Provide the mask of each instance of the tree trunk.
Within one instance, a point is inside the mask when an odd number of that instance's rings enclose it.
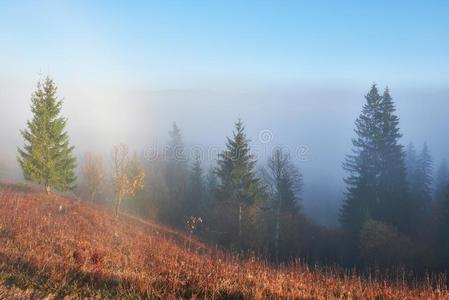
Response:
[[[91,194],[91,202],[95,202],[96,192],[96,190],[94,190]]]
[[[278,263],[279,257],[279,251],[280,233],[280,206],[279,203],[276,209],[275,222],[275,255],[276,263]]]
[[[51,193],[51,189],[50,185],[46,184],[48,185],[45,185],[45,191],[48,195],[49,194]]]
[[[115,203],[115,207],[114,209],[115,213],[115,217],[118,217],[119,213],[120,204],[121,204],[122,197],[120,195],[116,197]]]
[[[243,206],[240,202],[239,207],[239,218],[238,216],[239,221],[238,236],[238,238],[240,246],[241,246],[242,242],[242,227],[243,211]]]

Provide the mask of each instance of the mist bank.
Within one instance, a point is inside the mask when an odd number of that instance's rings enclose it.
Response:
[[[302,154],[295,162],[300,168],[304,176],[303,205],[305,212],[321,223],[328,225],[336,225],[338,208],[343,196],[343,179],[345,175],[341,167],[345,155],[350,153],[354,123],[364,102],[364,98],[369,86],[340,86],[298,85],[298,87],[255,87],[226,90],[220,87],[164,90],[126,89],[108,86],[96,87],[67,84],[63,81],[58,83],[60,97],[64,98],[63,114],[68,120],[67,128],[78,160],[88,151],[95,151],[109,158],[112,146],[118,143],[126,143],[135,151],[143,155],[155,147],[160,147],[166,143],[171,125],[175,121],[181,129],[187,149],[215,149],[210,157],[213,162],[214,154],[222,150],[237,118],[244,120],[248,136],[252,141],[252,148],[261,164],[265,164],[269,152],[278,146],[294,152],[301,148]],[[447,117],[449,110],[449,90],[435,87],[420,87],[389,86],[397,108],[397,113],[401,120],[402,144],[407,145],[411,140],[418,146],[427,141],[436,166],[443,158],[449,158],[449,141],[446,137]],[[5,179],[22,180],[16,158],[16,148],[24,143],[19,133],[31,116],[30,107],[30,96],[35,86],[34,82],[24,82],[2,79],[0,93],[0,138],[2,142],[0,150],[1,168],[0,176]]]

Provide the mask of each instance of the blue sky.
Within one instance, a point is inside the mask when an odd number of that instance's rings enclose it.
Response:
[[[125,87],[158,89],[199,88],[224,85],[281,86],[299,84],[366,84],[373,81],[391,84],[445,86],[449,81],[449,1],[301,1],[0,1],[0,59],[3,66],[0,70],[2,76],[26,77],[49,72],[77,83],[121,84]]]

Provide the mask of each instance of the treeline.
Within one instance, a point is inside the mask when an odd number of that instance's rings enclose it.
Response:
[[[302,174],[291,154],[280,148],[274,150],[264,162],[253,155],[243,122],[237,119],[232,133],[224,142],[224,148],[214,160],[206,160],[202,152],[187,153],[180,128],[174,123],[169,132],[169,143],[151,153],[132,154],[125,144],[113,148],[110,158],[87,152],[81,163],[78,184],[76,191],[82,198],[97,202],[114,203],[115,214],[119,216],[122,201],[127,210],[144,218],[150,218],[196,235],[213,244],[243,252],[255,252],[273,261],[280,262],[299,257],[310,262],[336,263],[348,266],[388,266],[399,265],[423,269],[431,268],[443,270],[449,269],[449,172],[446,163],[441,163],[434,181],[432,159],[426,144],[417,152],[412,143],[406,149],[400,144],[401,134],[393,100],[387,88],[382,95],[374,85],[367,95],[360,115],[355,122],[355,135],[352,154],[348,155],[343,165],[348,174],[345,180],[347,188],[340,213],[341,227],[336,229],[323,228],[304,216],[301,209]],[[27,144],[19,150],[19,159],[26,179],[43,184],[49,193],[52,188],[65,191],[75,189],[75,162],[64,127],[65,119],[59,116],[62,103],[56,96],[56,88],[52,80],[48,79],[39,85],[32,99],[33,120],[28,123],[28,129],[22,132]]]
[[[188,154],[179,127],[174,123],[169,133],[169,142],[157,152],[141,156],[140,163],[144,170],[145,176],[143,187],[127,197],[125,204],[128,210],[141,216],[153,218],[171,226],[198,235],[212,243],[237,250],[253,251],[275,260],[284,260],[298,256],[308,236],[307,231],[316,230],[301,213],[300,197],[302,186],[302,175],[289,153],[276,148],[264,163],[258,163],[250,148],[250,141],[245,132],[243,122],[238,120],[232,135],[228,138],[224,149],[213,162],[206,160],[201,149]],[[80,185],[77,191],[93,201],[106,201],[111,195],[112,186],[100,178],[107,178],[107,169],[103,165],[101,156],[86,153],[82,166]]]

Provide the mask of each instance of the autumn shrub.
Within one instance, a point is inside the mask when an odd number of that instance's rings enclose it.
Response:
[[[378,221],[370,220],[365,223],[360,234],[360,249],[363,259],[368,263],[380,266],[410,266],[413,262],[415,254],[415,248],[410,238],[399,233],[394,227]]]

